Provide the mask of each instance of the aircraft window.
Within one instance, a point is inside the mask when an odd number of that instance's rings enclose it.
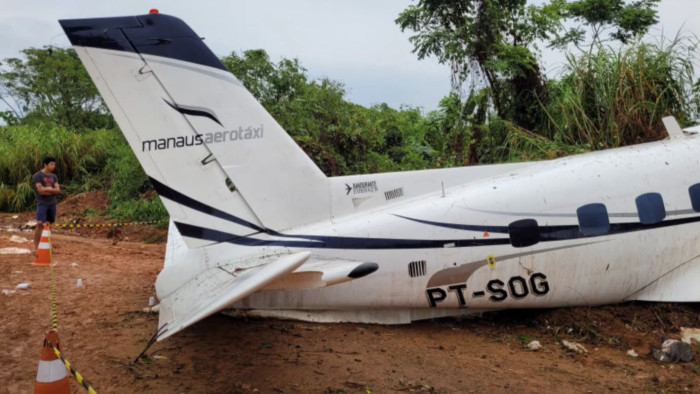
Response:
[[[694,211],[699,212],[700,212],[700,183],[690,186],[689,191],[692,207]]]
[[[648,193],[638,196],[635,200],[641,224],[653,224],[661,222],[665,218],[666,214],[662,197],[659,193]]]
[[[511,245],[515,247],[527,247],[538,243],[540,238],[539,227],[537,221],[533,219],[522,219],[509,224],[508,229],[509,232]]]
[[[600,235],[607,233],[610,227],[609,219],[607,209],[604,204],[598,203],[594,203],[592,204],[584,205],[577,209],[577,214],[579,223],[579,227],[582,234],[587,236]]]

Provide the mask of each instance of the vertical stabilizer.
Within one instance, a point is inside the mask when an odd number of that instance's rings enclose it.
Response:
[[[160,195],[174,222],[188,224],[189,232],[181,234],[189,247],[205,245],[198,237],[209,228],[237,237],[271,229],[278,231],[330,217],[328,179],[293,140],[183,21],[160,13],[140,16],[59,21],[64,29],[136,155]]]

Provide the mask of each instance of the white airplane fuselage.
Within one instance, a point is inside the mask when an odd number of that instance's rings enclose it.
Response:
[[[384,319],[360,317],[366,308],[413,312],[413,317],[440,316],[433,309],[461,309],[460,314],[475,310],[510,308],[537,308],[618,303],[632,299],[645,299],[639,294],[665,275],[700,272],[700,223],[697,212],[692,209],[689,187],[697,182],[700,165],[700,137],[689,137],[581,155],[544,162],[500,166],[513,168],[495,176],[469,182],[470,168],[332,178],[333,188],[340,191],[335,201],[339,206],[356,196],[385,199],[384,194],[369,190],[356,194],[346,193],[346,185],[391,182],[390,189],[407,188],[422,181],[432,183],[434,190],[431,195],[315,224],[287,233],[285,238],[267,235],[266,240],[307,240],[311,236],[334,235],[336,244],[320,248],[302,248],[317,255],[378,263],[380,269],[363,279],[317,289],[273,291],[263,291],[235,304],[233,308],[273,310],[280,316],[325,320],[323,316],[310,312],[350,310],[342,320],[356,321]],[[509,240],[509,234],[490,231],[491,227],[507,227],[510,222],[533,218],[540,228],[565,227],[562,236],[523,247],[514,247]],[[576,209],[590,203],[602,203],[607,209],[611,230],[596,235],[582,235]],[[635,198],[646,193],[660,193],[666,216],[663,222],[651,224],[641,224]],[[343,244],[366,239],[406,240],[401,246],[363,244],[358,248],[343,248]],[[257,254],[288,252],[296,249],[265,246],[250,252]],[[675,289],[680,301],[684,294],[697,294],[697,289]],[[410,242],[418,238],[430,240],[437,245],[424,246]],[[464,225],[482,227],[487,230],[458,228]],[[306,313],[285,313],[281,310],[298,310]],[[387,314],[386,321],[398,319]]]

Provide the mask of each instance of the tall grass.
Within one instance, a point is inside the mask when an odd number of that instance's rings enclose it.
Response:
[[[682,122],[697,117],[697,107],[693,101],[693,46],[697,44],[696,38],[677,36],[672,40],[662,40],[656,44],[639,42],[619,49],[601,48],[596,53],[577,57],[570,55],[561,79],[551,84],[551,101],[545,108],[548,118],[544,134],[551,139],[565,144],[576,145],[595,150],[661,139],[667,136],[660,119],[665,116],[674,115]]]
[[[585,146],[569,144],[559,140],[553,140],[520,127],[511,122],[505,121],[496,117],[492,117],[488,131],[485,135],[480,149],[490,151],[482,153],[483,157],[488,158],[491,163],[504,162],[519,162],[551,159],[585,152],[589,150]]]
[[[86,177],[99,167],[99,162],[105,158],[108,152],[98,149],[91,143],[91,138],[77,135],[60,126],[49,124],[32,124],[34,125],[11,126],[0,128],[0,210],[15,212],[28,209],[33,202],[34,198],[30,180],[34,173],[41,169],[42,157],[51,156],[56,159],[56,173],[59,178],[59,183],[70,189],[70,181]]]
[[[62,189],[66,194],[99,189],[106,191],[110,199],[108,211],[111,216],[121,219],[142,220],[158,220],[168,216],[160,201],[150,190],[150,185],[146,176],[119,131],[101,129],[78,134],[54,124],[29,124],[25,125],[0,127],[0,211],[17,212],[29,210],[34,206],[35,200],[31,183],[31,176],[40,169],[43,157],[52,155],[56,160],[56,172]]]

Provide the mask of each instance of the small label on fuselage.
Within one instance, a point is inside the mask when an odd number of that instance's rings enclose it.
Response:
[[[368,182],[361,182],[353,183],[352,190],[353,190],[353,194],[359,194],[376,192],[378,191],[378,187],[377,186],[376,181],[372,181]]]

